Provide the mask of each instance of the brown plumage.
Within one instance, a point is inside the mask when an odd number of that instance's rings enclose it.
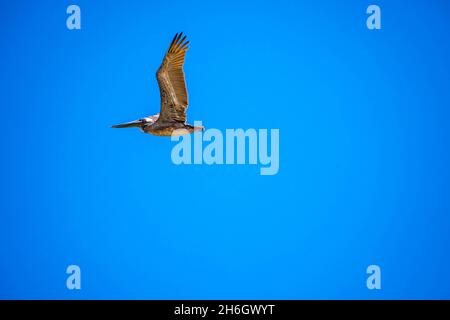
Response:
[[[156,74],[160,92],[161,105],[159,114],[130,122],[112,126],[114,128],[138,127],[144,132],[159,136],[169,136],[174,134],[179,135],[204,130],[200,125],[195,127],[186,123],[186,110],[188,106],[188,97],[183,66],[185,57],[189,42],[183,34],[181,33],[175,35]]]

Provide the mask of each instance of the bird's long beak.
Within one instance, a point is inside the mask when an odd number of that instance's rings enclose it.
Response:
[[[142,124],[143,123],[142,120],[137,120],[133,121],[125,123],[114,125],[113,124],[112,128],[123,128],[136,127],[140,127]]]

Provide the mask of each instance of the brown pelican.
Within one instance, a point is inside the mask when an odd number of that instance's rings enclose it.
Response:
[[[173,39],[156,74],[160,92],[161,105],[159,114],[129,122],[112,126],[114,128],[120,128],[139,127],[142,132],[160,136],[180,135],[204,130],[203,126],[193,126],[186,123],[186,111],[188,104],[188,98],[183,67],[186,52],[188,48],[189,41],[185,41],[187,37],[177,33]]]

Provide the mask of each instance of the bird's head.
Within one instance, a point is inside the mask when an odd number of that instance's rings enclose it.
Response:
[[[139,127],[141,128],[147,125],[153,124],[158,119],[159,115],[155,115],[155,116],[148,117],[139,119],[134,121],[124,123],[111,126],[113,127],[111,128],[122,128]]]

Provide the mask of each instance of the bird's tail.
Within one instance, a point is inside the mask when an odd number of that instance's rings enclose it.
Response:
[[[205,127],[201,126],[193,126],[189,124],[185,124],[185,127],[188,131],[190,133],[201,131],[205,131]]]
[[[205,127],[203,126],[194,126],[193,128],[193,132],[200,131],[205,131]]]

